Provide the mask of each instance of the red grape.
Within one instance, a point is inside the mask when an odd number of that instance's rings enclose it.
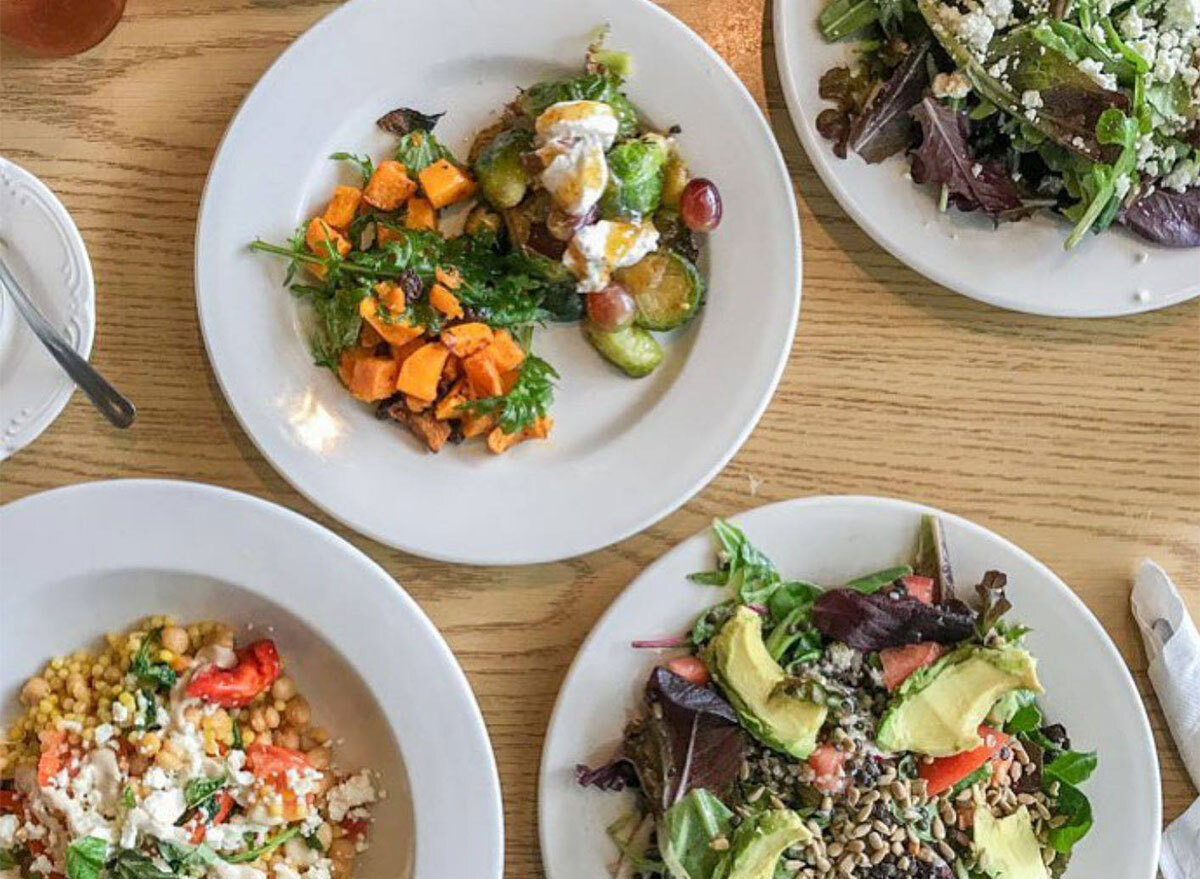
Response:
[[[687,183],[681,195],[680,212],[684,222],[691,231],[698,232],[709,232],[716,228],[720,222],[723,210],[720,194],[715,184],[706,178],[694,178]]]
[[[636,314],[637,309],[636,302],[623,285],[617,282],[612,282],[600,291],[587,294],[586,299],[587,314],[592,323],[602,331],[611,332],[625,328],[631,324]]]

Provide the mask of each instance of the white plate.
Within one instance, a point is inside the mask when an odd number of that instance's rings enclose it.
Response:
[[[21,167],[0,156],[0,239],[3,243],[3,255],[17,280],[52,326],[86,359],[90,353],[94,330],[94,289],[92,271],[84,242],[64,206],[42,182]],[[0,292],[0,461],[31,442],[51,424],[65,406],[76,387],[33,334],[5,293]]]
[[[503,824],[498,778],[485,727],[468,683],[444,641],[414,601],[374,562],[335,534],[292,512],[246,495],[194,483],[132,480],[84,484],[33,496],[0,508],[0,553],[4,561],[4,589],[0,591],[0,705],[5,716],[14,713],[20,684],[52,656],[70,652],[147,615],[169,613],[184,619],[213,619],[273,630],[273,638],[315,713],[346,741],[338,749],[339,763],[346,768],[369,767],[382,771],[387,797],[375,808],[376,829],[358,874],[406,879],[442,879],[454,876],[500,879],[503,866]]]
[[[1162,308],[1200,295],[1200,249],[1170,249],[1149,243],[1116,226],[1099,236],[1089,235],[1069,252],[1062,250],[1071,225],[1048,214],[995,229],[988,217],[951,210],[942,215],[931,192],[904,178],[908,163],[900,155],[874,166],[852,153],[844,161],[833,154],[832,145],[814,129],[817,115],[832,104],[820,98],[817,87],[822,73],[854,56],[851,43],[826,44],[815,21],[823,3],[775,0],[773,18],[778,68],[791,118],[814,167],[843,208],[877,243],[918,272],[958,293],[1007,309],[1048,316],[1073,317],[1118,316]]]
[[[828,584],[841,583],[856,575],[910,561],[922,513],[942,516],[958,584],[975,584],[989,568],[1007,572],[1013,619],[1035,627],[1027,639],[1048,694],[1042,698],[1050,719],[1065,723],[1076,746],[1099,751],[1099,768],[1084,787],[1095,810],[1095,828],[1076,849],[1067,878],[1096,876],[1154,879],[1161,831],[1160,781],[1152,734],[1135,686],[1116,648],[1083,603],[1049,569],[1001,537],[963,519],[908,502],[870,497],[810,497],[761,507],[731,518],[776,564],[782,574]],[[689,538],[645,571],[617,599],[591,632],[566,676],[552,716],[542,758],[539,792],[540,840],[548,879],[598,876],[615,855],[603,828],[629,808],[628,796],[581,789],[572,777],[575,764],[603,762],[620,740],[622,729],[640,702],[647,676],[655,663],[674,651],[632,650],[630,640],[683,633],[701,611],[721,599],[723,592],[686,582],[686,574],[713,567],[714,557],[708,532]]]
[[[197,299],[206,344],[218,380],[234,412],[259,449],[296,488],[334,517],[383,543],[427,557],[474,564],[518,564],[566,558],[600,548],[642,530],[682,504],[720,470],[749,434],[772,394],[789,352],[799,308],[800,268],[799,231],[789,178],[769,129],[753,100],[722,60],[681,23],[646,0],[447,0],[431,3],[351,0],[302,36],[261,79],[230,126],[209,176],[198,224],[196,251]],[[372,409],[352,399],[329,371],[314,367],[307,347],[303,310],[281,286],[281,262],[246,249],[256,235],[279,241],[320,208],[335,183],[353,174],[325,158],[337,149],[381,154],[392,139],[375,131],[374,119],[398,105],[447,112],[437,131],[459,155],[522,85],[579,69],[589,37],[606,20],[613,27],[609,45],[633,51],[638,66],[628,90],[640,109],[659,125],[682,124],[681,147],[696,174],[716,179],[724,198],[725,218],[707,246],[710,298],[700,318],[668,341],[664,365],[648,379],[624,378],[590,349],[577,326],[555,326],[539,333],[534,347],[561,371],[552,440],[527,443],[496,459],[476,441],[429,455],[399,426],[376,421]],[[395,51],[396,34],[427,35]]]

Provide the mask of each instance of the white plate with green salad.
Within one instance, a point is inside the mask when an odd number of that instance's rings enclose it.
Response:
[[[645,879],[1012,879],[1105,876],[1154,879],[1159,848],[1161,804],[1158,764],[1148,721],[1129,671],[1102,627],[1062,581],[1029,555],[978,524],[916,504],[883,498],[844,496],[790,500],[743,513],[685,541],[645,571],[610,607],[583,645],[563,683],[544,746],[539,787],[540,844],[548,879],[604,874]]]
[[[579,555],[638,532],[679,506],[717,473],[749,434],[772,394],[790,349],[799,310],[801,242],[789,178],[769,128],[751,96],[719,57],[679,21],[643,0],[397,3],[351,0],[299,38],[258,83],[231,124],[210,172],[197,227],[196,274],[200,322],[217,379],[238,419],[267,459],[306,496],[344,523],[386,544],[428,557],[475,564],[533,563]]]
[[[819,4],[774,0],[774,24],[779,70],[790,114],[814,166],[841,205],[872,238],[913,269],[958,292],[1003,308],[1043,315],[1070,317],[1116,316],[1161,308],[1200,295],[1200,6],[1193,0],[1042,0],[1028,4],[1002,0],[823,0]]]

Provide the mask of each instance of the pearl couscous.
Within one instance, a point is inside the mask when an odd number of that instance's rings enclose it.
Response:
[[[153,617],[124,634],[109,634],[102,650],[54,658],[19,691],[23,711],[0,741],[0,879],[96,879],[103,874],[123,879],[347,879],[367,842],[371,805],[384,796],[371,770],[346,773],[335,766],[331,733],[313,722],[311,707],[284,670],[273,641],[260,638],[236,645],[232,628],[213,621],[182,625],[167,617]]]

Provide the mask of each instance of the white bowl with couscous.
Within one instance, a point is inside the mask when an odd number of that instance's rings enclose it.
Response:
[[[376,876],[423,879],[453,875],[500,877],[503,845],[498,782],[488,737],[468,684],[441,637],[411,599],[374,563],[336,536],[291,512],[234,492],[175,481],[125,481],[88,484],[38,495],[0,508],[0,538],[5,584],[0,600],[0,875],[60,879],[343,879]]]

